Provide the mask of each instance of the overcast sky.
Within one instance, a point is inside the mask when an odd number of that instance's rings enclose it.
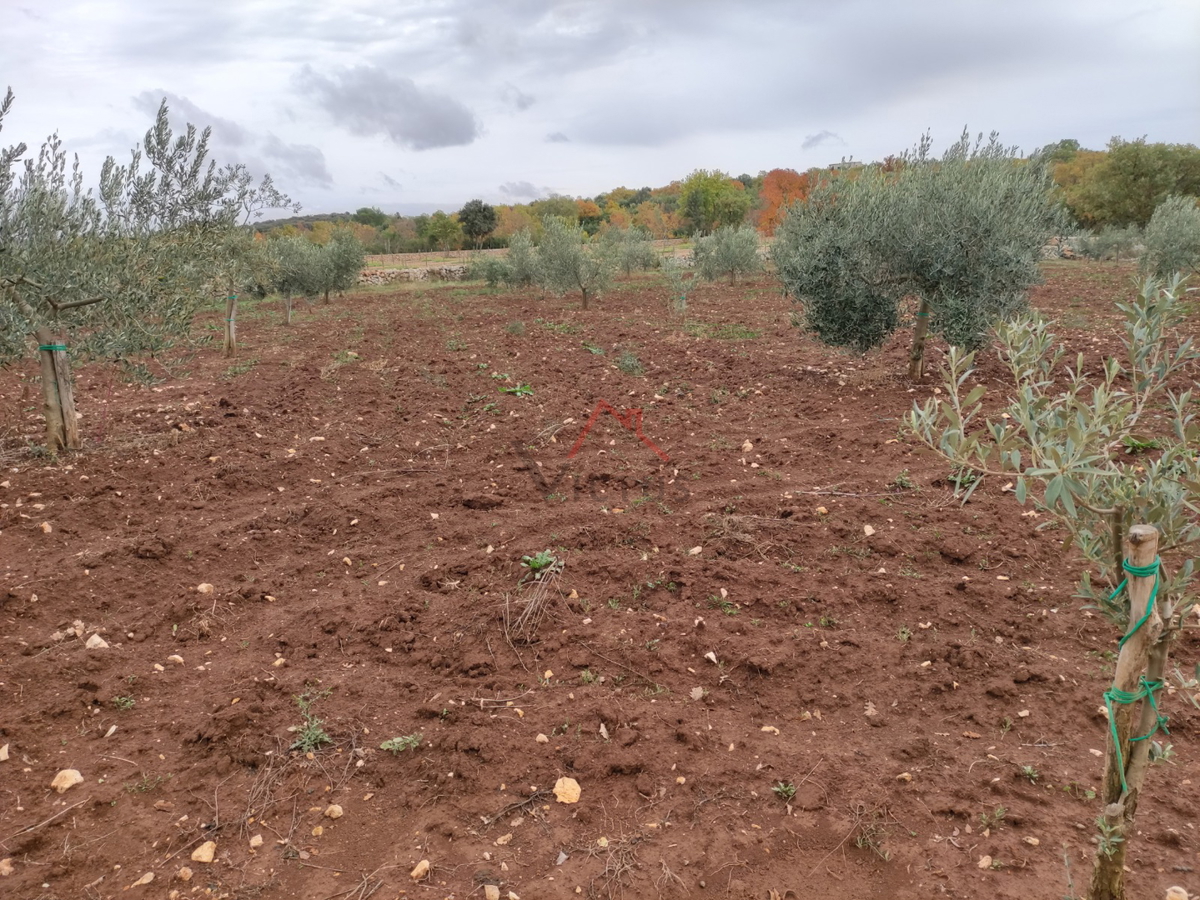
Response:
[[[17,98],[0,142],[37,144],[55,129],[93,174],[108,153],[123,159],[143,135],[164,96],[175,120],[213,126],[215,157],[271,173],[312,214],[376,205],[388,212],[460,207],[469,198],[518,203],[554,192],[586,197],[617,186],[661,186],[698,168],[720,168],[734,175],[781,167],[804,169],[849,157],[871,161],[911,147],[926,129],[943,148],[963,131],[992,131],[1026,151],[1067,136],[1098,149],[1112,136],[1200,144],[1200,2],[1188,0],[409,0],[0,0],[0,90],[10,84]]]

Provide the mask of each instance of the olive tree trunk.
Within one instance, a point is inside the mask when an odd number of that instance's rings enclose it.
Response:
[[[1143,699],[1135,724],[1135,703],[1112,702],[1112,716],[1101,796],[1102,806],[1100,842],[1087,900],[1122,900],[1126,897],[1124,885],[1125,864],[1128,842],[1136,833],[1133,824],[1141,790],[1150,761],[1150,736],[1158,727],[1158,713],[1150,701]],[[1128,592],[1130,599],[1129,628],[1118,658],[1112,685],[1112,690],[1133,693],[1161,684],[1169,650],[1169,634],[1166,629],[1172,613],[1169,599],[1161,594],[1154,603],[1154,586],[1158,576],[1137,577],[1128,575]],[[1143,567],[1153,564],[1157,558],[1158,530],[1151,525],[1133,525],[1128,532],[1129,565]]]

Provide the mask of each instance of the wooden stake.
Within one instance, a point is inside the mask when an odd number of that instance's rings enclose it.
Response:
[[[237,302],[237,294],[231,293],[227,296],[226,311],[226,321],[224,347],[224,355],[230,357],[235,354],[237,345],[236,340],[237,335],[236,328]]]
[[[915,323],[912,343],[910,351],[909,376],[910,380],[920,380],[923,376],[924,352],[928,330],[930,306],[927,300],[922,299],[920,304]]]
[[[1151,705],[1143,699],[1138,733],[1133,732],[1134,704],[1114,703],[1112,712],[1116,741],[1110,731],[1101,795],[1103,806],[1101,820],[1107,833],[1098,852],[1088,896],[1089,900],[1124,900],[1124,868],[1128,841],[1136,832],[1132,825],[1139,794],[1148,764],[1149,740],[1131,743],[1130,738],[1148,733],[1156,722]],[[1160,677],[1166,663],[1167,641],[1161,641],[1165,625],[1163,614],[1169,601],[1162,595],[1152,608],[1150,602],[1156,576],[1140,577],[1128,575],[1129,629],[1117,661],[1111,689],[1132,693],[1138,690],[1143,676],[1154,677],[1147,669],[1152,653],[1159,656],[1156,666]],[[1133,525],[1128,534],[1130,566],[1145,567],[1157,559],[1158,530],[1151,525]],[[1145,623],[1137,627],[1149,607],[1150,616]]]
[[[40,374],[43,397],[46,448],[48,452],[55,454],[67,448],[62,407],[58,386],[58,376],[53,350],[39,349]],[[47,327],[40,327],[35,330],[34,336],[40,347],[53,346],[57,340]]]
[[[60,408],[63,423],[65,447],[70,450],[79,450],[82,446],[82,442],[73,394],[73,383],[69,358],[65,350],[51,351],[53,357]],[[59,343],[65,347],[65,338],[60,338]]]

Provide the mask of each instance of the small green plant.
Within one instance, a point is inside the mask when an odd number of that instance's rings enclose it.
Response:
[[[1116,853],[1124,841],[1119,824],[1110,822],[1106,816],[1102,814],[1095,820],[1100,835],[1097,840],[1099,853],[1104,856],[1110,858]]]
[[[794,798],[797,790],[795,785],[789,782],[781,781],[772,787],[772,791],[782,800],[786,803],[790,803]]]
[[[996,827],[1002,823],[1007,813],[1006,807],[998,807],[991,813],[982,813],[980,817],[982,828],[986,830]]]
[[[146,793],[151,791],[164,781],[163,776],[151,776],[147,774],[143,774],[142,778],[138,782],[125,783],[125,788],[128,793]]]
[[[525,396],[532,396],[534,392],[533,388],[528,384],[520,384],[513,387],[503,387],[499,388],[500,392],[520,397]]]
[[[621,608],[621,602],[619,598],[613,597],[615,598],[610,598],[607,602],[607,604],[610,609],[617,610]]]
[[[522,580],[540,580],[546,574],[561,570],[562,562],[547,549],[531,556],[527,555],[522,557],[520,565],[529,571]]]
[[[505,330],[508,334],[516,336],[523,336],[526,332],[526,325],[521,321],[515,321],[508,324],[505,328]]]
[[[897,633],[897,639],[902,643],[906,643],[913,637],[913,632],[905,625],[900,627]]]
[[[1037,784],[1040,778],[1040,774],[1034,766],[1030,765],[1023,765],[1020,770],[1022,776],[1029,780],[1031,784]]]
[[[312,707],[315,702],[329,695],[330,691],[316,692],[307,688],[303,693],[294,697],[303,719],[303,724],[290,729],[298,736],[289,748],[306,753],[314,752],[327,744],[332,744],[333,740],[324,729],[324,721],[313,714]]]
[[[583,348],[593,355],[604,355],[605,353],[604,349],[594,344],[584,340],[582,343]]]
[[[1163,743],[1159,741],[1152,741],[1150,749],[1149,758],[1151,763],[1170,763],[1175,755],[1173,744],[1169,743]]]
[[[414,751],[420,746],[423,736],[420,732],[408,735],[397,736],[384,741],[380,744],[380,749],[391,752],[394,756],[406,751]]]
[[[639,358],[632,351],[624,350],[619,355],[616,363],[617,367],[622,373],[633,376],[640,376],[644,371],[643,366]]]
[[[580,681],[584,684],[592,684],[596,682],[596,678],[595,674],[591,672],[590,668],[585,668],[580,675]]]
[[[1122,443],[1127,453],[1132,454],[1144,453],[1144,452],[1161,449],[1162,445],[1161,440],[1141,438],[1131,434],[1127,434],[1122,437]]]
[[[890,484],[890,487],[897,490],[916,490],[918,486],[912,479],[908,469],[904,469],[897,474]]]
[[[132,709],[136,704],[135,698],[128,696],[115,696],[111,701],[114,707],[120,710],[125,711]]]

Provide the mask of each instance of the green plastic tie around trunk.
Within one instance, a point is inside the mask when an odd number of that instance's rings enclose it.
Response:
[[[1156,720],[1153,728],[1144,735],[1130,738],[1131,743],[1147,740],[1159,731],[1169,735],[1168,717],[1160,712],[1154,694],[1165,686],[1162,680],[1150,681],[1144,675],[1139,678],[1139,688],[1132,692],[1113,687],[1104,693],[1103,697],[1108,716],[1115,755],[1123,793],[1129,792],[1125,774],[1124,761],[1115,717],[1114,704],[1130,705],[1144,699],[1149,703],[1154,712]],[[1118,646],[1123,646],[1128,639],[1138,632],[1149,619],[1154,609],[1159,587],[1159,572],[1161,559],[1157,557],[1152,563],[1145,566],[1134,566],[1126,559],[1122,564],[1127,576],[1110,596],[1110,603],[1127,587],[1128,575],[1136,577],[1154,577],[1154,583],[1143,615],[1120,641]]]
[[[39,345],[38,350],[41,351],[66,351],[67,347],[62,344],[50,344],[48,345]]]

